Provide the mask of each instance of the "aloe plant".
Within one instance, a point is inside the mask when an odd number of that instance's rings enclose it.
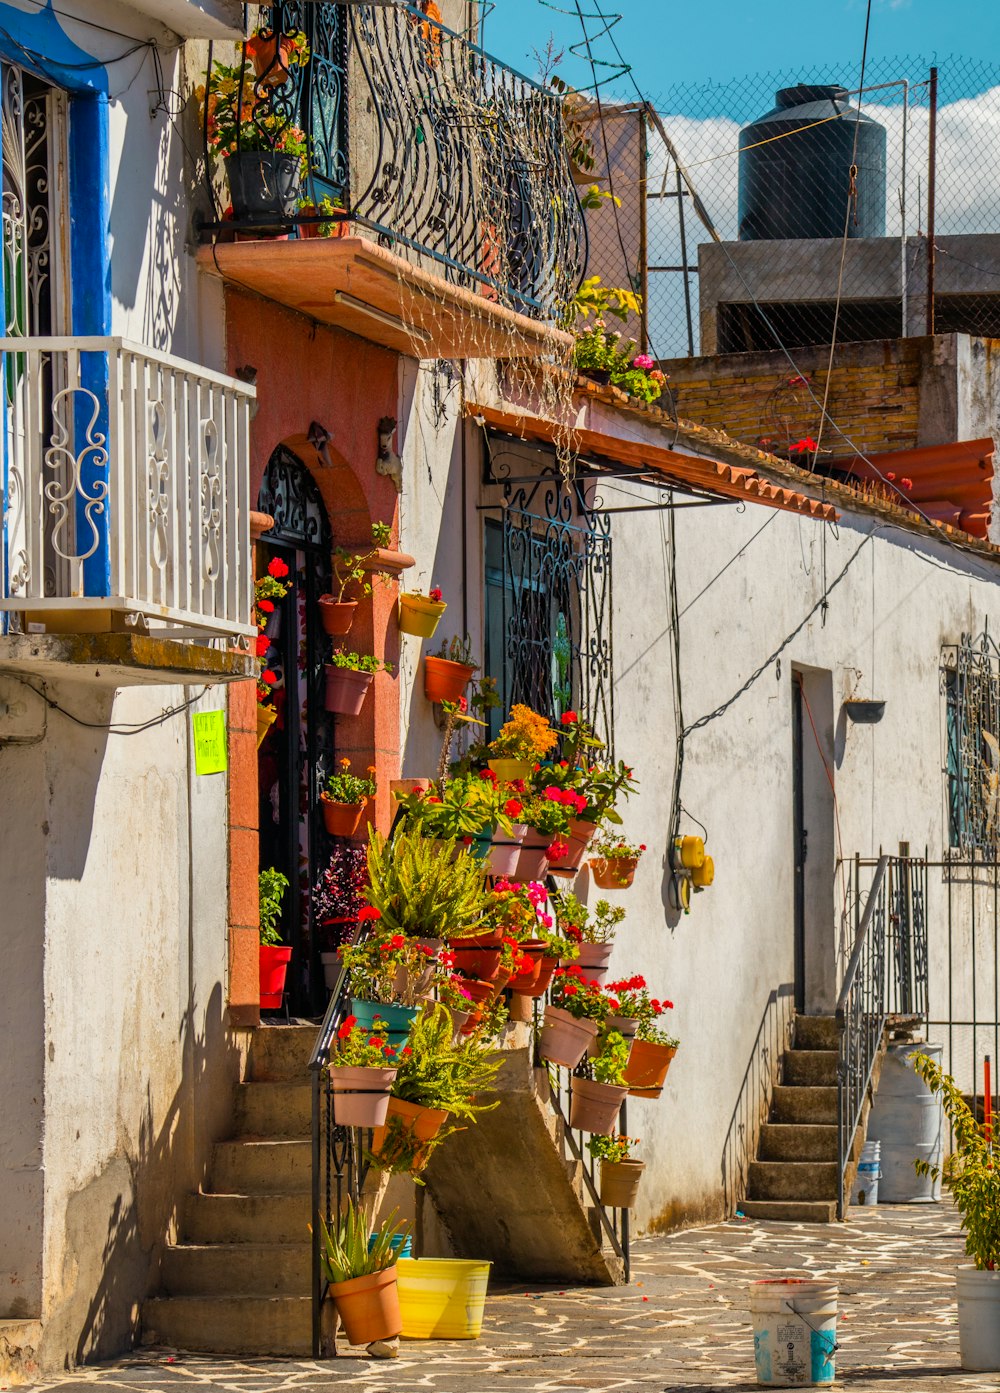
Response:
[[[368,1227],[363,1214],[349,1200],[342,1213],[336,1217],[332,1227],[328,1227],[322,1215],[318,1216],[321,1240],[321,1260],[324,1276],[331,1285],[387,1270],[396,1261],[397,1253],[393,1246],[393,1240],[409,1234],[409,1224],[395,1224],[397,1208],[373,1231],[370,1250]]]
[[[415,831],[401,830],[390,842],[373,830],[370,836],[368,855],[370,886],[368,897],[372,905],[380,911],[383,926],[391,932],[430,937],[443,937],[459,932],[472,932],[482,920],[485,906],[482,866],[469,854],[461,851],[455,856],[455,843],[438,844]]]

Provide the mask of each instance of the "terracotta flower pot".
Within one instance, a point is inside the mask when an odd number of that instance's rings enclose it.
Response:
[[[527,779],[532,771],[532,766],[529,761],[506,758],[488,759],[488,767],[494,772],[501,783],[507,783],[522,779]]]
[[[432,637],[447,606],[446,602],[433,600],[418,594],[406,592],[399,595],[398,610],[398,624],[400,632],[422,638]]]
[[[453,945],[451,949],[455,956],[455,966],[458,971],[482,982],[494,982],[500,969],[501,953],[499,948],[468,947]]]
[[[257,703],[257,748],[260,748],[268,732],[277,718],[277,712],[274,708]]]
[[[610,859],[591,858],[588,863],[598,888],[609,890],[622,890],[631,886],[633,882],[638,863],[638,857],[618,857]]]
[[[329,1292],[336,1306],[348,1341],[351,1345],[364,1346],[377,1341],[394,1339],[402,1333],[402,1322],[396,1276],[396,1265],[381,1272],[329,1285]]]
[[[599,1030],[596,1022],[584,1019],[578,1019],[563,1009],[548,1004],[545,1009],[543,1026],[539,1039],[539,1052],[542,1058],[570,1069],[575,1068],[583,1058],[590,1044],[596,1040]]]
[[[558,965],[558,958],[543,956],[540,963],[538,976],[530,990],[523,987],[518,983],[515,990],[520,994],[530,998],[542,997],[550,985],[555,969]]]
[[[510,837],[500,828],[494,834],[485,868],[486,873],[494,877],[514,877],[527,828],[522,824],[515,824]]]
[[[358,601],[336,602],[331,595],[323,595],[318,598],[319,613],[323,629],[326,634],[334,636],[346,635],[351,628],[358,606]]]
[[[580,943],[579,948],[579,955],[575,963],[587,976],[591,980],[602,982],[608,971],[613,949],[613,943]]]
[[[544,944],[526,942],[520,944],[520,950],[528,959],[530,965],[524,971],[514,974],[510,981],[510,990],[514,993],[524,993],[528,995],[534,995],[541,971],[544,954]]]
[[[335,802],[321,796],[321,804],[326,831],[333,837],[352,838],[357,831],[366,807],[366,802],[355,804]]]
[[[569,1124],[572,1129],[593,1133],[608,1134],[613,1130],[617,1121],[622,1103],[629,1092],[627,1087],[594,1082],[590,1080],[573,1077],[571,1084],[571,1096]]]
[[[626,1039],[633,1039],[637,1031],[639,1022],[636,1018],[620,1015],[609,1015],[606,1023],[609,1030],[617,1031]]]
[[[635,1204],[645,1163],[637,1160],[626,1160],[619,1162],[601,1161],[601,1172],[600,1197],[602,1206],[609,1208],[632,1209]]]
[[[501,966],[495,978],[492,983],[493,991],[492,995],[494,999],[500,995],[509,985],[513,977],[513,969]]]
[[[465,1036],[473,1034],[480,1024],[483,1012],[483,1007],[478,1007],[467,1013],[467,1019],[460,1029],[460,1035]]]
[[[482,981],[474,979],[465,979],[462,984],[464,990],[468,992],[473,1006],[478,1007],[485,1005],[493,999],[494,993],[494,981]]]
[[[372,1145],[372,1153],[378,1155],[387,1139],[392,1118],[397,1117],[401,1120],[407,1140],[412,1143],[433,1141],[447,1121],[449,1114],[446,1110],[428,1108],[391,1096],[387,1111],[386,1126],[374,1129]],[[429,1150],[420,1147],[413,1157],[413,1172],[423,1169],[429,1157]]]
[[[677,1048],[635,1038],[632,1044],[629,1059],[625,1073],[625,1079],[631,1094],[642,1097],[656,1098],[660,1096],[672,1060]]]
[[[525,832],[514,873],[515,879],[522,882],[543,880],[548,866],[547,849],[552,840],[549,836],[529,827]]]
[[[298,210],[301,217],[317,218],[322,217],[324,222],[299,223],[297,227],[298,237],[307,239],[340,237],[346,235],[350,224],[344,209],[335,209],[333,213],[324,213],[314,204],[303,204]]]
[[[329,1074],[333,1096],[334,1120],[338,1125],[371,1128],[382,1126],[385,1122],[391,1087],[398,1071],[394,1068],[339,1066],[330,1066]]]
[[[453,934],[447,936],[450,946],[454,948],[466,948],[470,947],[489,948],[499,947],[503,938],[499,931],[490,930],[468,935]]]
[[[365,699],[374,679],[374,674],[327,664],[325,668],[326,679],[325,706],[327,711],[338,714],[354,716],[360,715]]]
[[[532,1023],[534,1018],[533,996],[520,991],[514,991],[511,996],[508,1011],[508,1019],[512,1022]]]
[[[426,699],[437,704],[445,701],[455,703],[462,697],[475,672],[475,668],[438,657],[425,656],[424,686]]]
[[[292,948],[283,946],[270,946],[261,944],[259,952],[260,1009],[277,1009],[281,1008],[287,969],[292,953]]]
[[[565,877],[574,876],[579,872],[586,851],[598,830],[598,824],[574,818],[570,820],[570,832],[567,839],[568,851],[566,856],[560,861],[550,867],[551,873]]]
[[[289,62],[293,47],[291,38],[282,38],[279,43],[277,37],[265,38],[257,34],[246,41],[245,49],[247,54],[252,60],[257,80],[265,86],[281,86],[290,78]]]

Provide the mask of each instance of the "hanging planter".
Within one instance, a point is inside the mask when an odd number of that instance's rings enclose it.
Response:
[[[259,950],[260,1009],[280,1009],[282,1004],[287,970],[292,954],[291,947],[265,945],[261,944]]]
[[[635,1206],[645,1163],[637,1160],[626,1160],[614,1162],[603,1160],[601,1166],[600,1198],[602,1206],[608,1208],[631,1209]]]
[[[333,1097],[334,1120],[337,1125],[370,1128],[380,1127],[385,1122],[391,1087],[398,1071],[394,1068],[353,1067],[330,1065],[329,1075]]]
[[[257,748],[260,748],[271,727],[277,719],[277,711],[272,707],[257,703]]]
[[[373,1030],[376,1016],[385,1023],[384,1033],[387,1043],[398,1048],[405,1044],[413,1021],[418,1013],[418,1008],[404,1006],[394,1003],[387,1004],[368,1001],[351,997],[351,1013],[356,1017],[358,1025],[369,1031]]]
[[[404,592],[399,596],[398,607],[398,626],[401,633],[422,638],[429,638],[433,636],[440,620],[447,607],[447,603],[441,600],[433,600],[416,592]]]
[[[256,33],[245,42],[245,53],[252,61],[258,85],[270,87],[281,86],[289,80],[291,66],[296,64],[296,42],[292,37],[284,35],[279,38],[275,33],[268,37]]]
[[[424,687],[426,699],[434,703],[448,702],[456,704],[463,695],[476,670],[475,667],[453,662],[448,659],[427,655],[424,659]]]
[[[845,713],[852,722],[860,724],[876,724],[883,718],[886,704],[885,700],[848,699],[844,701],[843,706]]]
[[[496,775],[500,783],[509,783],[519,780],[526,780],[533,770],[530,761],[505,758],[490,758],[487,765]]]
[[[356,834],[367,806],[366,802],[357,804],[334,802],[321,795],[321,806],[326,830],[331,837],[350,838]]]
[[[486,981],[475,979],[465,979],[462,984],[463,988],[469,995],[474,1007],[482,1007],[489,1003],[494,997],[494,981]]]
[[[365,699],[374,679],[373,673],[325,664],[326,687],[325,692],[325,706],[327,711],[337,714],[355,716],[360,715]]]
[[[547,1005],[544,1014],[543,1026],[539,1039],[539,1053],[542,1058],[570,1069],[575,1069],[587,1052],[589,1046],[597,1039],[599,1028],[596,1022],[586,1019],[578,1019],[561,1008]]]
[[[601,982],[607,974],[613,950],[613,943],[580,943],[579,948],[579,955],[576,960],[576,964],[594,981]]]
[[[500,969],[501,957],[500,948],[451,945],[451,951],[454,955],[456,969],[466,975],[483,983],[494,981]]]
[[[677,1047],[634,1038],[625,1072],[625,1080],[632,1095],[657,1099],[661,1094],[666,1077]]]
[[[526,941],[518,945],[522,954],[529,960],[529,964],[524,970],[513,975],[510,980],[510,988],[511,992],[533,996],[540,976],[544,954],[544,946],[542,942]]]
[[[629,1091],[623,1086],[595,1082],[587,1079],[573,1077],[571,1085],[571,1096],[569,1124],[572,1129],[593,1133],[606,1134],[611,1132],[617,1121],[622,1103]]]
[[[233,210],[233,217],[235,222],[266,225],[291,220],[295,215],[298,203],[302,162],[301,156],[280,151],[239,151],[224,157]]]
[[[414,1148],[410,1173],[417,1173],[425,1167],[429,1158],[429,1149],[417,1144],[433,1141],[447,1121],[450,1113],[446,1110],[432,1109],[391,1096],[389,1101],[385,1126],[374,1130],[371,1149],[376,1158],[388,1139],[393,1118],[398,1118],[401,1125],[403,1142]]]
[[[344,636],[350,631],[358,606],[358,601],[336,601],[330,593],[319,597],[317,602],[322,626],[325,633],[332,636]]]
[[[543,881],[548,864],[547,851],[552,840],[551,836],[529,827],[525,831],[515,868],[515,878],[520,881]]]
[[[639,1023],[637,1018],[620,1015],[609,1015],[607,1022],[607,1029],[616,1031],[628,1040],[633,1040],[637,1032]]]
[[[616,857],[614,858],[591,858],[588,863],[597,887],[606,890],[623,890],[632,886],[638,863],[639,857]]]
[[[491,877],[515,877],[519,858],[527,828],[520,824],[514,824],[510,837],[500,828],[493,834],[486,871]]]

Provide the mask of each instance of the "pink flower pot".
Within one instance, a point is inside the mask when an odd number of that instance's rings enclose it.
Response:
[[[627,1087],[599,1083],[574,1077],[571,1086],[571,1098],[569,1124],[572,1129],[606,1135],[614,1129],[619,1116],[621,1105],[628,1093]]]
[[[591,980],[602,982],[608,971],[613,948],[613,943],[581,943],[579,956],[575,963]]]
[[[590,1044],[596,1040],[599,1028],[596,1022],[584,1019],[578,1019],[562,1009],[548,1004],[545,1008],[543,1026],[539,1039],[539,1052],[542,1058],[570,1069],[575,1068],[583,1058]]]
[[[519,882],[543,881],[548,866],[547,849],[553,839],[531,828],[527,828],[515,867],[514,876]]]
[[[326,681],[325,706],[327,711],[338,714],[354,716],[360,715],[365,699],[374,679],[374,674],[327,664],[325,668]]]
[[[515,877],[524,839],[527,829],[524,825],[515,825],[511,837],[507,836],[502,829],[498,829],[494,836],[486,864],[486,873],[494,877]]]
[[[393,1068],[331,1066],[329,1072],[333,1097],[334,1120],[338,1125],[372,1128],[385,1125],[391,1087],[398,1071]]]

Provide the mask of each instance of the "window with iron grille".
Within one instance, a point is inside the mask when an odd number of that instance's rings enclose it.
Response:
[[[994,859],[1000,846],[1000,650],[987,631],[977,638],[967,635],[946,653],[943,677],[946,712],[946,769],[948,804],[949,846],[966,854],[979,852]]]

